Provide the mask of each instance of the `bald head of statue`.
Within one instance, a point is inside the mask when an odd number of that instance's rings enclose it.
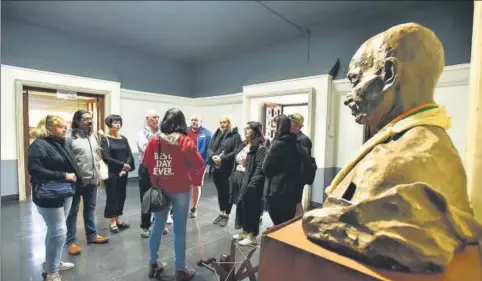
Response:
[[[421,105],[434,102],[434,89],[444,67],[444,52],[442,44],[435,34],[427,28],[415,23],[406,23],[391,28],[368,39],[357,51],[350,62],[347,76],[352,86],[352,91],[347,97],[345,104],[350,108],[357,123],[368,125],[376,130],[380,130],[397,116],[411,109]]]

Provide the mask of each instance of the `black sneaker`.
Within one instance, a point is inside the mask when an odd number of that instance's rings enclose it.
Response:
[[[219,224],[221,227],[226,227],[228,223],[229,219],[229,216],[222,216],[222,219]]]
[[[167,263],[163,262],[156,262],[158,263],[149,265],[149,269],[148,274],[149,278],[151,278],[158,277],[167,267]]]
[[[219,215],[213,222],[213,224],[217,224],[221,222],[223,218],[223,215]]]
[[[190,214],[190,218],[196,218],[197,216],[197,208],[193,207],[192,209],[191,207]]]

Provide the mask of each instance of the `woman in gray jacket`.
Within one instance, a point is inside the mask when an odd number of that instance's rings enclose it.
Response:
[[[77,238],[77,215],[80,203],[81,196],[83,200],[83,207],[84,226],[87,238],[87,243],[100,244],[107,243],[108,239],[97,234],[95,222],[95,212],[97,196],[97,190],[100,180],[100,158],[97,152],[99,148],[98,138],[92,131],[92,117],[91,113],[85,110],[79,110],[74,113],[71,128],[67,135],[67,142],[75,158],[76,163],[80,169],[80,175],[82,178],[82,186],[77,189],[72,201],[72,205],[67,220],[67,247],[69,255],[79,255],[82,249],[76,244]]]

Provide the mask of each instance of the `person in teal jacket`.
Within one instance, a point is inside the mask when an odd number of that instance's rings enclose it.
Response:
[[[198,151],[202,157],[206,166],[207,166],[208,162],[208,150],[211,140],[212,136],[212,132],[205,128],[201,125],[202,119],[196,115],[191,116],[191,125],[188,129],[188,136],[196,142]],[[194,219],[197,215],[197,207],[201,194],[201,186],[193,186],[192,190],[191,201],[191,206],[190,217]]]

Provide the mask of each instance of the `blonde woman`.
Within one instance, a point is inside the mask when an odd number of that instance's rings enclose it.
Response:
[[[208,153],[209,157],[210,170],[218,193],[218,200],[220,212],[219,216],[212,222],[215,224],[219,224],[222,228],[227,225],[232,206],[230,202],[230,198],[229,177],[231,176],[233,168],[235,154],[238,147],[241,143],[241,139],[237,128],[232,128],[232,122],[230,116],[222,116],[219,121],[219,127],[214,134],[212,138]]]
[[[67,230],[66,223],[66,218],[70,210],[76,185],[81,184],[79,169],[74,159],[70,150],[65,143],[66,124],[61,117],[48,115],[40,121],[35,129],[31,133],[35,139],[29,148],[28,153],[28,170],[31,176],[32,195],[33,201],[37,207],[38,211],[43,218],[47,226],[47,232],[45,240],[46,250],[45,262],[43,265],[43,274],[47,281],[61,281],[59,271],[72,269],[75,265],[60,261],[65,242]]]

